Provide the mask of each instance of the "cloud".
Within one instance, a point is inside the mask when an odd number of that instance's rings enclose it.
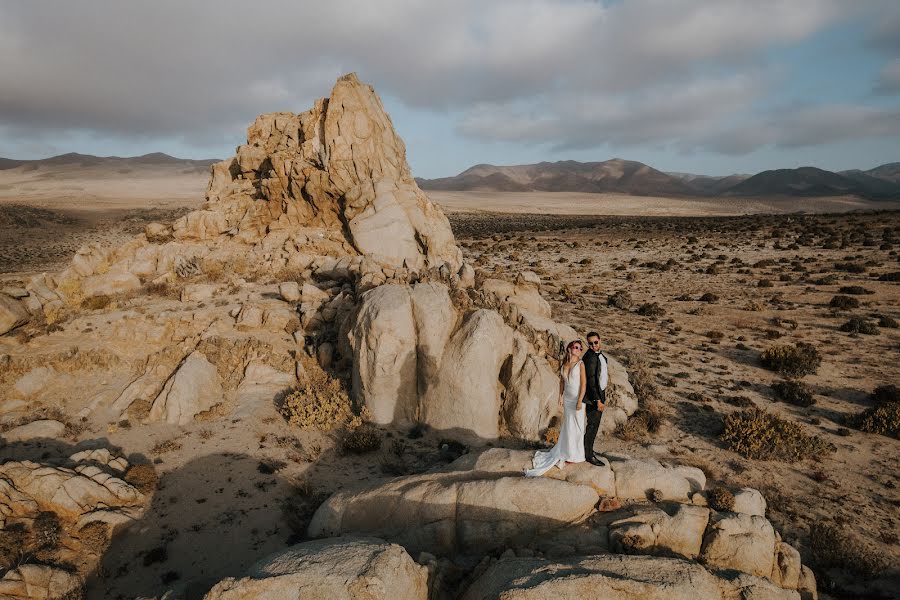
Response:
[[[835,0],[715,0],[631,0],[610,4],[578,0],[460,0],[451,3],[404,0],[304,2],[272,0],[248,4],[242,0],[125,2],[83,0],[77,3],[3,3],[0,7],[0,125],[22,140],[61,137],[72,131],[88,136],[170,138],[207,149],[238,138],[257,113],[279,110],[301,110],[328,91],[337,76],[350,70],[407,106],[460,117],[457,130],[475,138],[547,143],[562,149],[591,147],[600,141],[626,144],[671,143],[689,147],[749,113],[752,103],[772,92],[773,78],[765,59],[772,48],[795,44],[846,17],[851,3]],[[887,45],[889,33],[874,31],[870,43]]]
[[[875,86],[875,92],[879,94],[895,94],[900,93],[900,57],[885,65],[880,74]]]

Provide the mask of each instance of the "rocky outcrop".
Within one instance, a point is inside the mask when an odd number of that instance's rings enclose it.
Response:
[[[195,351],[187,357],[178,369],[169,379],[154,401],[149,414],[149,420],[158,420],[180,425],[188,423],[199,413],[209,409],[216,404],[222,401],[223,391],[217,370],[202,353]]]
[[[426,600],[428,596],[428,574],[426,568],[415,563],[402,547],[376,539],[349,537],[303,543],[262,560],[252,567],[246,577],[225,579],[214,586],[205,597],[206,600],[245,600],[265,598],[290,598],[300,600],[317,600],[323,598],[346,600]]]
[[[76,575],[61,569],[45,565],[25,564],[6,572],[0,582],[0,599],[30,599],[45,599],[52,600],[79,597],[78,593],[82,586],[82,579]]]
[[[685,595],[696,585],[703,593],[691,597],[710,598],[768,597],[799,598],[793,590],[802,590],[805,597],[815,597],[815,581],[808,579],[795,549],[781,540],[766,517],[734,512],[717,512],[699,503],[706,480],[698,469],[610,455],[600,467],[585,463],[552,470],[545,477],[534,479],[521,476],[531,459],[532,452],[494,449],[460,458],[442,471],[400,478],[368,488],[338,492],[316,511],[308,529],[312,538],[362,533],[398,543],[414,553],[425,551],[443,556],[519,550],[532,556],[537,551],[551,555],[626,554],[630,557],[593,556],[561,564],[538,561],[515,562],[515,575],[501,569],[470,588],[469,598],[521,597],[497,594],[514,579],[524,581],[538,573],[560,572],[541,592],[561,597],[582,597],[585,582],[566,573],[578,572],[600,590],[627,590],[636,597],[665,597],[684,586]],[[656,504],[647,500],[644,490],[660,489]],[[720,571],[741,574],[736,577],[718,577]]]

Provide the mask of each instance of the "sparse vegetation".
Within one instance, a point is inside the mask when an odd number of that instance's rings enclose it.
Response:
[[[782,345],[770,347],[761,354],[761,363],[767,368],[777,372],[788,379],[798,379],[816,373],[821,363],[821,357],[818,351],[813,345],[803,342],[798,342],[793,345]]]
[[[777,460],[791,463],[831,453],[835,450],[833,446],[818,436],[809,434],[802,425],[778,417],[761,409],[754,408],[741,412],[733,413],[725,417],[725,424],[721,439],[729,449],[747,458],[759,460]]]
[[[861,286],[854,285],[852,286],[842,286],[839,290],[839,294],[856,295],[866,295],[873,294],[873,292]]]
[[[656,302],[651,303],[644,303],[637,309],[637,313],[642,316],[653,317],[657,317],[665,315],[665,310]]]
[[[347,430],[341,438],[341,448],[343,452],[351,454],[362,454],[378,450],[382,444],[382,438],[377,429],[367,424]]]

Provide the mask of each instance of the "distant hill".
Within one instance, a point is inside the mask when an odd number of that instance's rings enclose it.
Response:
[[[584,192],[592,193],[615,192],[637,195],[695,195],[696,191],[682,180],[652,168],[645,164],[616,158],[601,162],[583,162],[573,161],[543,162],[529,165],[499,166],[484,164],[476,165],[454,177],[435,179],[418,179],[419,186],[427,190],[500,191]]]
[[[813,196],[854,195],[864,197],[888,197],[900,195],[900,186],[887,180],[869,176],[862,172],[850,175],[836,173],[813,167],[801,167],[794,169],[781,169],[764,171],[744,180],[724,191],[724,195],[741,196],[759,196],[778,195]]]
[[[28,160],[19,160],[0,157],[0,170],[6,170],[24,167],[29,170],[42,167],[63,167],[67,166],[90,167],[108,165],[115,168],[123,168],[139,166],[169,165],[174,166],[197,167],[208,167],[220,159],[181,159],[162,153],[153,153],[135,157],[120,157],[114,156],[104,157],[75,153],[67,153],[44,159]]]
[[[900,198],[900,163],[889,163],[867,171],[856,170],[837,173],[813,167],[770,170],[753,175],[741,174],[710,176],[685,173],[663,173],[641,162],[616,159],[600,162],[563,161],[511,166],[476,165],[453,177],[416,180],[422,189],[447,191],[558,192],[584,192],[593,193],[614,192],[635,195],[682,196],[820,196],[853,195],[869,198]]]

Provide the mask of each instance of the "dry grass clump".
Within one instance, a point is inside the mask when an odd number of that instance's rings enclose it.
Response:
[[[840,326],[840,331],[851,333],[857,333],[867,335],[875,335],[880,334],[876,323],[861,317],[851,317],[849,320]]]
[[[627,441],[644,439],[651,435],[657,434],[665,424],[667,416],[666,412],[662,409],[660,404],[652,401],[645,401],[641,403],[641,407],[630,416],[626,422],[617,426],[614,432],[617,437]]]
[[[821,356],[813,345],[803,342],[798,342],[793,345],[782,345],[770,347],[761,354],[761,362],[765,367],[775,371],[788,379],[798,379],[816,372],[821,363]]]
[[[152,464],[138,464],[130,467],[125,476],[125,481],[133,486],[144,494],[149,494],[154,492],[158,486],[159,478],[158,474]]]
[[[775,397],[779,401],[802,407],[809,407],[816,403],[811,391],[808,386],[801,382],[797,381],[786,380],[774,383],[772,387]]]
[[[306,375],[303,382],[283,399],[279,411],[290,424],[306,429],[314,429],[328,431],[348,424],[354,417],[348,395],[341,381],[331,376],[323,370],[311,359],[306,359],[304,365]]]
[[[630,309],[633,305],[633,300],[628,292],[620,290],[608,296],[606,305],[624,310]]]
[[[721,487],[716,487],[708,490],[706,495],[709,506],[717,511],[733,511],[735,503],[735,499],[733,493],[728,489]]]
[[[888,568],[889,564],[883,554],[871,547],[856,536],[831,523],[814,523],[810,530],[810,548],[816,566],[820,569],[827,569],[832,568],[850,571],[857,575],[867,578],[873,578]]]
[[[45,562],[52,562],[56,553],[60,549],[63,531],[58,515],[51,511],[41,511],[34,519],[29,530],[23,523],[15,523],[0,530],[0,568],[11,569],[32,561]]]
[[[110,539],[110,527],[107,523],[100,521],[92,521],[84,526],[76,533],[84,548],[93,553],[97,554],[101,554],[105,551]]]
[[[881,314],[883,315],[878,315],[878,326],[884,328],[891,328],[893,329],[900,328],[900,324],[897,320],[890,316]]]
[[[86,298],[81,302],[81,308],[87,310],[100,310],[108,307],[111,302],[111,298],[107,295],[99,295]]]
[[[818,436],[809,434],[801,425],[778,417],[761,409],[754,408],[738,413],[733,413],[725,417],[724,428],[720,438],[728,448],[746,458],[761,460],[777,460],[791,463],[808,458],[834,452],[836,448]]]
[[[832,308],[840,310],[847,310],[857,308],[861,305],[858,299],[847,295],[836,295],[830,300],[829,305]]]
[[[155,456],[180,450],[182,446],[181,442],[179,442],[177,437],[158,442],[151,448],[150,453]]]
[[[885,273],[879,277],[879,281],[890,282],[900,282],[900,272],[892,272],[890,273]]]
[[[555,426],[551,426],[546,429],[542,436],[543,441],[548,444],[554,445],[558,442],[559,438],[560,432],[559,428]]]
[[[856,415],[850,419],[850,424],[864,432],[879,434],[896,438],[900,438],[900,388],[894,385],[883,385],[875,389],[870,397],[876,402],[876,406],[867,409]]]

